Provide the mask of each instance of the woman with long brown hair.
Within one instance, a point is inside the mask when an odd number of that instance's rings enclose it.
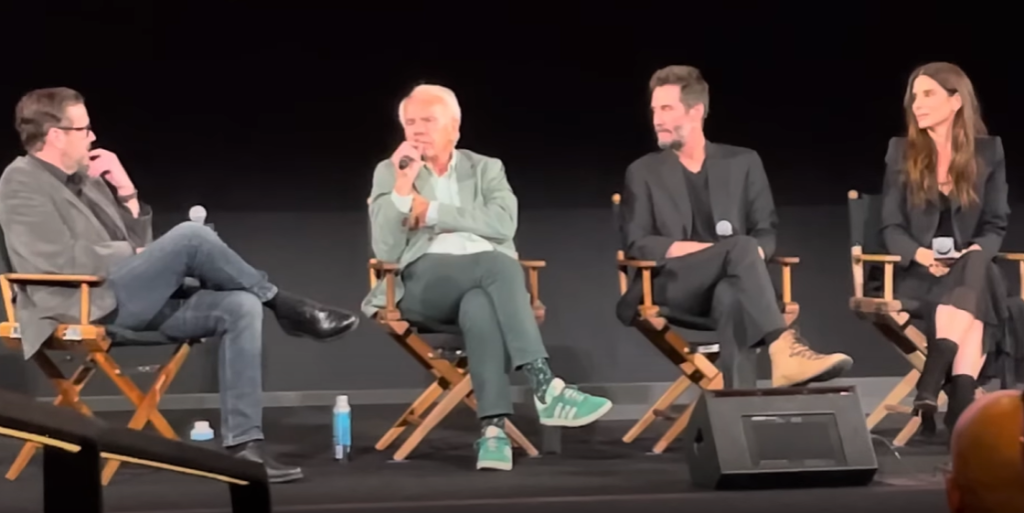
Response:
[[[889,252],[903,257],[896,276],[896,294],[913,317],[925,322],[929,353],[917,386],[915,407],[926,421],[932,421],[943,384],[950,402],[943,422],[950,431],[965,408],[972,402],[981,370],[1004,336],[1007,308],[1005,282],[993,261],[1002,244],[1009,217],[1004,153],[1001,139],[987,134],[971,80],[954,64],[938,62],[918,67],[911,75],[904,100],[908,135],[890,140],[882,213],[882,236]]]

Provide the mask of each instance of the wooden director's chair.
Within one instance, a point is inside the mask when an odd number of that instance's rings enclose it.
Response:
[[[719,355],[719,345],[713,342],[715,327],[711,320],[674,315],[665,308],[653,303],[652,272],[657,262],[626,259],[624,249],[619,249],[616,254],[620,294],[625,295],[630,282],[630,271],[642,274],[643,300],[633,324],[657,349],[683,371],[681,375],[622,438],[625,443],[631,443],[657,418],[672,420],[672,424],[654,446],[652,453],[661,454],[681,434],[688,422],[697,401],[691,402],[679,416],[668,410],[692,383],[702,390],[718,390],[724,387],[724,375],[715,364]],[[782,269],[782,298],[781,309],[788,326],[799,316],[799,305],[792,301],[791,268],[800,262],[798,257],[774,257],[771,262],[780,264]],[[621,228],[620,195],[615,193],[612,197],[614,223],[616,232]],[[750,361],[745,371],[756,372],[756,361]]]
[[[902,260],[899,256],[887,254],[881,236],[881,197],[877,195],[864,195],[854,190],[848,193],[848,211],[851,239],[851,259],[854,293],[849,302],[850,308],[858,318],[871,322],[882,334],[910,363],[911,369],[872,412],[867,419],[867,426],[870,431],[888,415],[894,413],[912,415],[912,408],[902,404],[914,391],[927,357],[927,338],[919,326],[915,326],[903,301],[895,299],[893,287],[894,266]],[[921,418],[913,415],[891,443],[897,447],[903,447],[921,426]],[[1024,253],[1000,253],[998,259],[1017,261],[1024,281]],[[940,393],[938,402],[940,409],[947,401],[946,394]]]
[[[0,320],[0,339],[10,349],[23,353],[20,330],[14,307],[19,287],[33,285],[77,287],[81,295],[80,319],[78,324],[61,324],[39,350],[30,358],[50,381],[58,394],[53,404],[70,408],[90,417],[95,415],[81,399],[80,392],[98,368],[111,379],[125,397],[134,405],[135,411],[128,424],[129,429],[142,430],[149,422],[163,436],[172,440],[178,440],[176,433],[158,409],[159,402],[186,359],[194,341],[171,340],[156,332],[134,332],[110,326],[97,325],[89,322],[90,302],[90,290],[103,284],[103,277],[81,275],[33,274],[13,273],[2,231],[0,231],[0,290],[3,300],[3,316]],[[109,354],[113,346],[149,346],[153,345],[177,345],[171,359],[160,368],[150,389],[144,394]],[[7,480],[16,480],[42,445],[31,441],[25,443],[6,475]],[[70,377],[66,377],[50,356],[50,352],[72,352],[84,356],[84,361]],[[107,485],[122,462],[108,458],[102,473],[102,485]]]
[[[435,380],[426,389],[409,407],[375,445],[376,451],[386,450],[411,424],[417,427],[394,453],[393,460],[403,462],[428,434],[461,402],[476,410],[476,405],[467,358],[461,346],[461,333],[458,326],[416,323],[403,319],[396,302],[394,280],[400,270],[396,264],[381,261],[371,256],[368,265],[371,291],[383,279],[386,289],[386,306],[377,313],[376,320],[393,340],[434,376]],[[544,261],[519,260],[524,269],[532,307],[538,323],[543,323],[546,309],[539,299],[539,270],[547,265]],[[507,419],[505,430],[514,445],[522,448],[531,457],[539,456],[539,450]],[[432,345],[424,339],[433,335],[447,335],[448,344]],[[368,234],[372,241],[372,225]]]

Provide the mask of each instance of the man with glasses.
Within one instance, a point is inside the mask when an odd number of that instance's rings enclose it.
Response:
[[[96,275],[107,277],[105,284],[91,289],[91,321],[135,331],[158,331],[172,339],[222,337],[219,361],[223,445],[235,456],[264,463],[271,482],[284,482],[302,478],[301,468],[276,463],[263,451],[261,363],[263,308],[271,310],[286,333],[325,341],[335,339],[357,327],[357,316],[280,290],[226,245],[210,228],[192,221],[180,224],[153,241],[150,208],[140,201],[136,187],[114,153],[91,147],[96,138],[81,94],[65,87],[29,91],[16,106],[15,124],[27,155],[14,159],[0,178],[0,221],[11,266],[18,273]],[[60,322],[78,323],[80,299],[77,288],[33,285],[19,291],[16,309],[26,359],[38,351]],[[201,282],[199,290],[184,290],[187,276]]]

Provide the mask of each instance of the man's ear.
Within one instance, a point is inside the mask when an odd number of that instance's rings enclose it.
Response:
[[[946,489],[947,501],[950,513],[961,513],[963,512],[961,500],[961,495],[959,490],[957,487],[953,474],[946,476]]]

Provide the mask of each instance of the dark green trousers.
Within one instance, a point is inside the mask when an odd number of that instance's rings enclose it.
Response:
[[[398,306],[404,318],[410,321],[458,326],[462,332],[475,394],[478,402],[478,416],[511,415],[513,411],[509,373],[520,366],[547,356],[526,288],[523,270],[517,260],[497,251],[465,255],[426,254],[401,271],[405,292]]]

